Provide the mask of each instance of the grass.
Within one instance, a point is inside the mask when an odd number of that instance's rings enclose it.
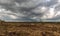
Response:
[[[0,25],[0,35],[3,36],[60,36],[60,23],[55,22],[57,23],[44,23],[46,22],[42,23],[24,23],[20,22],[22,23],[18,22],[2,22]]]

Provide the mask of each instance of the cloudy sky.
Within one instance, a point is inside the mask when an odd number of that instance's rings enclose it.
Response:
[[[49,22],[53,21],[51,22],[57,22],[58,21],[59,23],[60,19],[60,0],[0,0],[0,19],[5,21],[12,22],[10,21],[17,22],[42,22],[45,21],[43,22],[51,21]]]

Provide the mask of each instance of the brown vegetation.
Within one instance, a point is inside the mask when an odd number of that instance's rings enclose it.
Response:
[[[54,23],[28,23],[16,22],[2,22],[0,25],[0,36],[60,36],[60,23],[56,23],[58,22]]]

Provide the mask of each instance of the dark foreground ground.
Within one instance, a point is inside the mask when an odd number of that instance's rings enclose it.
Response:
[[[18,23],[14,22],[16,23],[10,22],[11,23],[7,22],[7,24],[5,21],[4,23],[0,23],[0,36],[60,36],[60,23]]]

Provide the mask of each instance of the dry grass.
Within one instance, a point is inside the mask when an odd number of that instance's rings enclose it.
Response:
[[[60,36],[60,23],[24,23],[14,22],[16,23],[12,22],[6,22],[8,23],[4,22],[0,24],[0,35],[3,36]]]

